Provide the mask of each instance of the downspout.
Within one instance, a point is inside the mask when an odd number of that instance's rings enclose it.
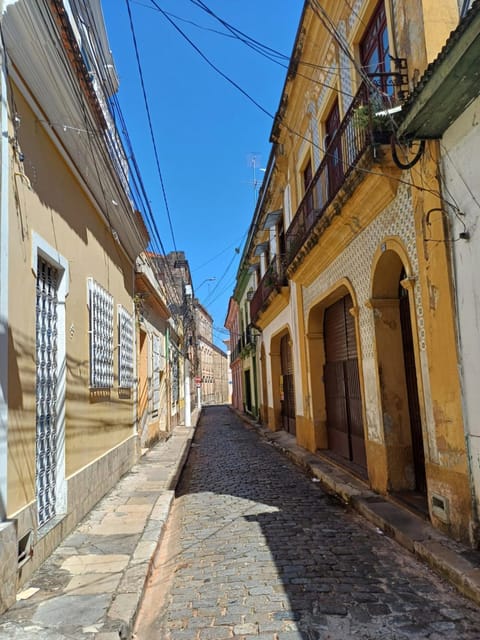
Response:
[[[8,285],[9,281],[8,272],[9,198],[9,169],[10,171],[8,113],[6,56],[2,37],[0,41],[0,96],[1,100],[0,109],[0,121],[1,131],[0,154],[1,167],[0,182],[0,521],[6,520],[7,510],[7,488],[8,414],[8,358],[9,354],[8,343],[9,328],[8,317]],[[0,0],[0,20],[3,20],[4,2]]]

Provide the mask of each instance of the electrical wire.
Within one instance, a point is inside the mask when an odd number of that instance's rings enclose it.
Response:
[[[273,119],[274,116],[239,85],[216,66],[199,48],[180,28],[162,8],[157,4],[156,0],[151,0],[151,1],[165,18],[180,34],[192,47],[208,65],[212,68],[225,80],[239,91],[260,110],[269,117]]]
[[[112,149],[110,144],[108,152],[103,144],[98,144],[106,133],[102,131],[96,136],[90,137],[89,143],[92,155],[93,153],[92,142],[96,141],[97,152],[103,157],[105,164],[105,168],[113,179],[118,179],[118,172],[120,171],[123,175],[124,184],[127,184],[129,180],[129,176],[125,174],[123,166],[125,159],[124,155],[119,156],[119,150],[115,144]],[[65,59],[64,59],[57,50],[57,54],[64,66],[71,85],[72,89],[77,96],[77,99],[81,104],[83,100],[83,95],[78,86],[78,80],[73,74],[70,64],[67,64]],[[52,22],[51,27],[55,29],[55,24],[48,8],[47,13],[48,19]],[[134,229],[143,245],[143,238],[137,229],[136,222],[134,225]],[[112,152],[117,160],[115,169],[112,165],[111,156]],[[103,53],[103,49],[97,40],[97,52],[101,54]],[[106,201],[105,204],[105,213],[108,218],[108,206]],[[124,202],[127,211],[131,206],[129,202]],[[85,126],[87,130],[91,130],[92,128],[87,122]],[[165,292],[164,294],[168,302],[170,296]],[[145,193],[145,199],[148,206],[148,200]],[[108,95],[112,95],[112,90],[106,94]],[[87,118],[86,111],[84,111],[84,117]],[[173,275],[171,279],[172,284],[174,284]],[[103,190],[103,180],[100,184]],[[89,7],[85,7],[87,14]],[[91,15],[90,18],[93,25],[93,19]],[[92,31],[90,29],[90,37],[92,35]],[[160,244],[162,240],[158,237]],[[173,292],[175,292],[175,288],[173,286]],[[94,155],[93,161],[96,160]],[[147,211],[150,209],[147,206]],[[138,166],[137,168],[137,172],[138,176]],[[96,36],[94,31],[93,35]]]
[[[230,244],[217,254],[211,258],[204,262],[193,270],[193,272],[196,272],[203,268],[214,261],[233,247],[239,247],[243,242],[248,232],[248,229],[239,239],[238,241]]]
[[[141,83],[142,90],[149,128],[152,143],[160,182],[165,206],[173,242],[174,250],[177,251],[174,231],[163,177],[159,157],[157,146],[155,138],[149,104],[146,91],[144,78],[142,69],[137,41],[130,4],[130,0],[126,0],[126,3],[129,19],[130,28],[133,41],[137,65]]]
[[[214,12],[201,0],[190,0],[191,3],[200,8],[219,22],[236,38],[251,48],[258,51],[263,51],[271,55],[277,56],[288,61],[288,56],[268,46],[249,36],[242,31],[234,27],[220,17]]]
[[[211,30],[220,35],[239,40],[264,57],[284,69],[288,70],[288,64],[283,63],[274,56],[278,56],[281,60],[288,61],[289,57],[271,48],[244,34],[230,25],[205,6],[205,8],[199,4],[195,0],[191,0],[192,3],[204,9],[209,14],[215,17],[220,23],[225,25],[232,33],[227,33],[216,30]],[[325,88],[330,89],[351,98],[353,95],[338,88],[327,84],[310,76],[304,74],[297,70],[295,74],[306,79]],[[299,60],[298,64],[317,70],[332,71],[330,67],[322,65],[318,65],[310,62]],[[204,27],[193,22],[179,17],[165,10],[164,14],[178,20],[192,24],[197,27],[203,29]],[[157,6],[150,7],[161,13],[164,12]],[[339,77],[339,68],[333,75]],[[267,52],[272,50],[273,54]],[[243,37],[238,36],[239,32]],[[154,0],[149,1],[154,2]]]
[[[229,262],[226,267],[224,271],[218,280],[215,285],[209,293],[205,301],[206,305],[207,304],[212,301],[214,295],[227,275],[236,258],[240,255],[235,251],[234,254]]]
[[[116,119],[116,115],[121,123],[123,138],[130,155],[121,157],[117,164],[122,171],[125,181],[130,183],[141,203],[137,202],[137,210],[143,210],[147,215],[145,219],[149,231],[150,241],[157,245],[156,251],[157,259],[166,254],[153,214],[150,203],[136,159],[116,91],[115,87],[108,73],[101,78],[105,94],[111,98],[107,102],[115,127],[116,135],[120,135]],[[178,303],[178,293],[174,277],[171,271],[168,261],[162,260],[166,268],[165,274],[170,281],[170,296],[167,290],[162,291],[167,301],[173,296]],[[108,69],[109,61],[105,59],[102,43],[99,42],[97,33],[82,21],[83,26],[88,30],[89,37],[94,40],[103,65],[103,69]],[[159,275],[157,262],[150,260],[149,254],[144,254],[148,264],[155,274]],[[91,12],[91,5],[83,0],[83,6],[86,13],[89,17],[90,23],[94,24],[94,18]],[[127,161],[132,170],[128,177],[123,170],[123,158]],[[159,285],[163,288],[163,279],[158,279]]]

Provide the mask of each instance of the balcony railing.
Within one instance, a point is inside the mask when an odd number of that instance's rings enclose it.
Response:
[[[314,226],[320,219],[329,205],[338,193],[345,181],[356,166],[368,147],[374,144],[387,142],[392,132],[390,116],[377,116],[378,112],[391,108],[395,103],[393,96],[382,97],[381,93],[363,83],[353,100],[334,136],[330,140],[324,156],[310,184],[286,233],[287,266],[292,262]],[[398,74],[392,73],[394,82]]]
[[[232,350],[231,355],[231,362],[234,362],[238,357],[239,359],[242,349],[242,340],[240,337],[235,344]]]
[[[261,280],[257,289],[250,303],[250,315],[253,322],[254,322],[265,305],[271,293],[275,290],[277,290],[286,283],[283,262],[280,256],[275,256],[270,263],[264,275]]]

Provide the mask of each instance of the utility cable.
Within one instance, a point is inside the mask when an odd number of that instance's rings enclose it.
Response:
[[[157,4],[156,0],[151,0],[151,1],[165,18],[180,34],[192,47],[209,66],[215,70],[218,74],[239,91],[251,102],[259,109],[270,118],[274,118],[273,114],[272,114],[259,103],[239,85],[216,66],[178,26],[162,8]]]
[[[155,224],[148,199],[135,160],[134,169],[129,177],[124,170],[124,162],[128,161],[125,155],[119,153],[118,144],[121,145],[120,138],[115,138],[114,143],[109,145],[109,156],[103,144],[97,145],[97,149],[104,159],[106,168],[114,179],[114,174],[118,177],[118,171],[123,175],[124,186],[130,183],[130,178],[135,178],[136,174],[139,180],[142,184],[144,199],[146,203],[145,209],[149,213],[161,247],[164,252],[164,249]],[[67,65],[63,57],[59,56],[65,68],[70,81],[71,86],[79,101],[83,102],[83,95],[79,89],[77,79],[72,74],[71,66]],[[96,32],[89,29],[89,37],[96,41],[97,47],[97,51],[100,55],[104,64],[105,69],[108,62],[104,59],[103,48],[98,41]],[[106,78],[111,89],[104,94],[112,96],[117,100],[115,93],[115,89],[112,85],[108,74],[107,73]],[[121,110],[117,101],[121,120],[124,126],[124,134],[131,147],[131,144]],[[98,142],[110,133],[107,131],[96,132],[100,135],[93,138]],[[105,78],[97,76],[97,79],[105,91]],[[111,158],[112,152],[117,160],[115,171],[112,165]],[[52,23],[52,28],[56,28],[51,15],[49,11],[48,17]],[[130,221],[133,222],[136,233],[138,234],[137,227],[137,223],[129,218]],[[170,273],[173,289],[176,294],[173,276]],[[87,15],[91,7],[85,5],[84,4]],[[131,203],[125,203],[127,209],[131,207]],[[115,129],[115,136],[119,135],[118,129]],[[106,214],[108,217],[108,206],[106,203]],[[165,291],[165,296],[168,301],[169,297]],[[90,14],[90,19],[93,25],[93,18]],[[89,27],[82,21],[85,28]],[[133,150],[130,151],[134,160]],[[150,266],[156,271],[154,265]],[[142,191],[138,191],[139,196]],[[86,114],[84,111],[84,118]],[[87,129],[90,128],[86,125]]]
[[[136,58],[141,84],[144,101],[149,127],[152,144],[154,149],[154,153],[164,201],[173,243],[174,250],[177,251],[174,232],[163,177],[155,138],[153,130],[152,120],[148,101],[138,47],[137,41],[130,5],[130,0],[126,0],[126,4],[129,18],[130,28],[132,36]]]

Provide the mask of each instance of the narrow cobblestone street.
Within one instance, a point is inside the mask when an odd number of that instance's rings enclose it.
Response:
[[[328,495],[313,481],[227,408],[210,406],[204,410],[178,492],[167,530],[155,563],[155,569],[140,612],[136,632],[136,640],[222,640],[233,637],[267,640],[402,640],[408,638],[466,640],[480,638],[480,610],[402,548]]]

